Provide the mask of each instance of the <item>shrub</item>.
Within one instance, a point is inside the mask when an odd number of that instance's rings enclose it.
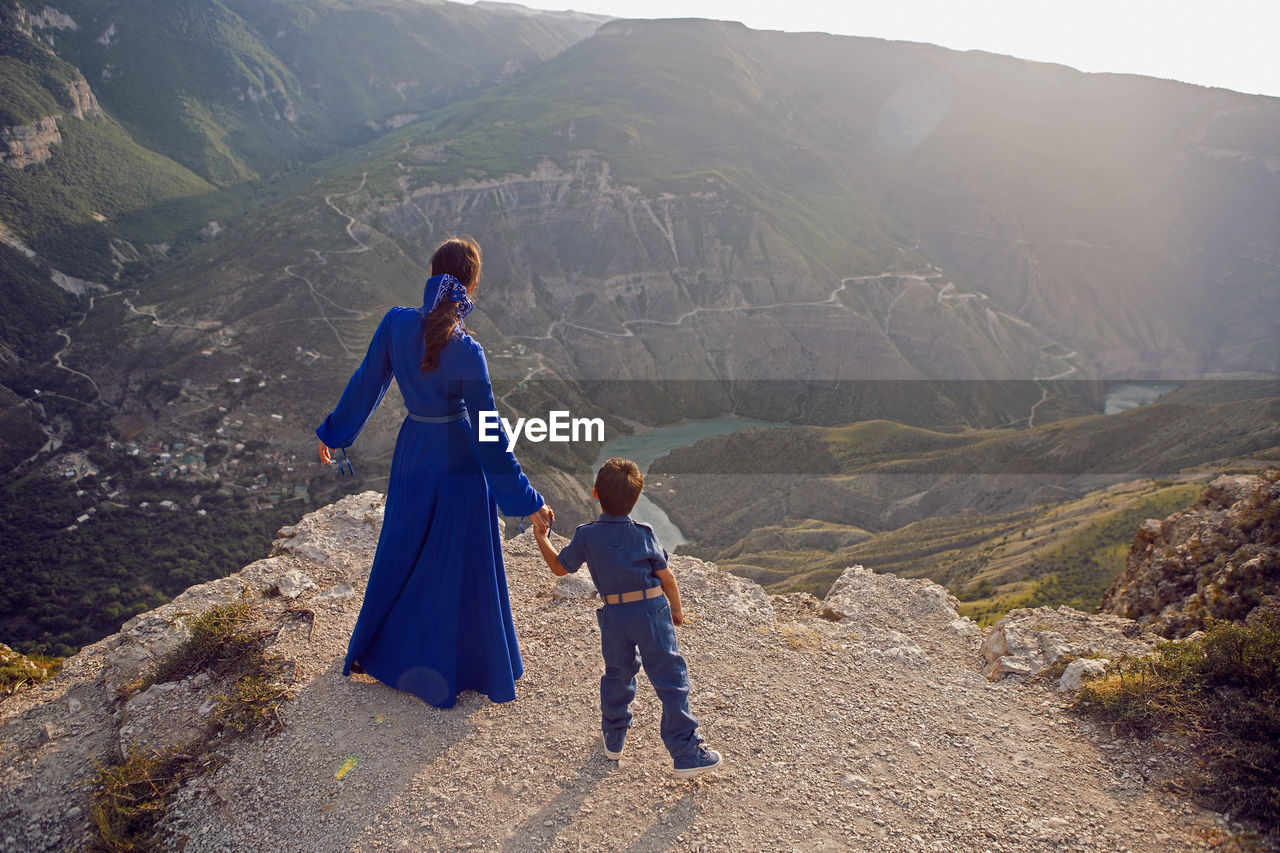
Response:
[[[278,730],[282,725],[276,709],[288,696],[286,687],[274,680],[279,673],[279,666],[267,665],[262,672],[245,676],[236,682],[231,696],[223,697],[212,716],[210,725],[211,731],[226,732],[236,735],[242,735],[260,728],[267,728],[269,732]]]
[[[96,790],[90,810],[91,818],[97,833],[88,846],[93,853],[117,853],[121,851],[145,851],[159,848],[158,827],[172,797],[181,785],[184,767],[189,763],[174,753],[138,752],[122,762],[98,767],[92,780]]]
[[[222,675],[240,671],[253,664],[255,656],[261,658],[258,640],[241,629],[253,616],[253,612],[248,602],[240,601],[211,608],[192,621],[190,637],[161,658],[146,685],[180,680],[205,669],[212,670],[211,674]]]
[[[1203,771],[1190,783],[1206,805],[1258,823],[1268,832],[1280,832],[1280,607],[1259,611],[1245,623],[1216,622],[1204,634],[1188,640],[1161,644],[1150,657],[1121,659],[1105,677],[1086,683],[1076,698],[1076,707],[1137,736],[1169,732],[1187,737],[1199,750]]]
[[[62,665],[62,659],[38,655],[26,656],[14,651],[4,644],[0,643],[0,696],[11,695],[21,688],[41,683],[56,675]]]
[[[235,678],[230,694],[221,696],[199,740],[185,749],[170,749],[163,752],[136,750],[122,760],[98,767],[90,782],[94,788],[91,816],[97,833],[88,848],[93,851],[148,851],[162,849],[159,826],[175,793],[190,779],[209,771],[219,763],[213,749],[221,736],[238,737],[263,729],[269,734],[283,726],[276,709],[289,697],[287,688],[276,681],[284,668],[282,659],[263,654],[263,634],[246,629],[257,616],[247,601],[240,601],[212,608],[191,621],[191,636],[159,661],[153,675],[136,687],[181,679],[204,670],[217,678]]]

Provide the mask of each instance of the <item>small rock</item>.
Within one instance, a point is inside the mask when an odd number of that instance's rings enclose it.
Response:
[[[340,583],[335,586],[315,596],[312,600],[317,602],[346,599],[354,597],[355,593],[353,587],[347,583]]]
[[[329,562],[330,557],[326,550],[318,544],[309,535],[292,538],[276,539],[272,546],[271,557],[277,557],[287,554],[292,554],[303,559],[323,564]]]
[[[318,587],[305,573],[298,569],[292,569],[281,576],[272,589],[272,593],[289,599],[297,598],[305,591]]]
[[[904,662],[919,665],[927,664],[928,658],[924,651],[910,638],[899,632],[890,630],[888,634],[884,650],[878,650],[872,649],[872,653],[878,654]]]
[[[153,701],[158,697],[175,689],[179,686],[177,682],[169,682],[161,684],[154,684],[145,691],[131,698],[129,704],[134,705],[144,704]]]
[[[1051,665],[1063,657],[1072,655],[1076,653],[1076,649],[1062,637],[1056,634],[1045,633],[1040,636],[1041,653],[1046,665]]]
[[[557,579],[551,593],[552,599],[580,600],[594,598],[596,594],[594,584],[587,578],[574,574],[569,574]]]
[[[1106,665],[1109,661],[1105,659],[1077,659],[1069,664],[1064,671],[1057,684],[1057,689],[1061,691],[1069,691],[1079,689],[1085,676],[1096,677],[1104,675]]]
[[[1019,658],[999,657],[988,665],[983,671],[985,676],[992,681],[999,680],[1007,676],[1027,677],[1034,673],[1033,665]]]

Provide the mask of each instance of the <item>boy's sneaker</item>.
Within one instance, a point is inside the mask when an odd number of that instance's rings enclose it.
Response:
[[[716,768],[720,765],[722,756],[717,751],[707,749],[700,745],[694,749],[674,759],[674,775],[678,778],[691,778]]]
[[[620,728],[606,731],[602,734],[604,749],[606,757],[612,760],[617,760],[621,758],[627,735],[627,728]]]

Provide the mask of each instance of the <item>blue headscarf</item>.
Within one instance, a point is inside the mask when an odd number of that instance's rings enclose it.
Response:
[[[424,285],[423,316],[429,315],[438,306],[442,299],[447,298],[458,304],[457,315],[460,322],[474,309],[474,302],[468,298],[465,286],[453,276],[448,273],[429,277]]]

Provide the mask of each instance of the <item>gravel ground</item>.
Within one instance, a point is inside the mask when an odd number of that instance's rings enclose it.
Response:
[[[957,617],[945,591],[926,581],[905,581],[851,569],[823,603],[804,595],[768,597],[755,585],[692,558],[672,558],[688,616],[678,635],[693,681],[692,704],[709,746],[724,753],[723,769],[690,781],[676,780],[658,733],[659,702],[641,675],[635,722],[621,762],[603,758],[598,719],[599,642],[590,587],[577,578],[555,581],[526,533],[506,545],[508,580],[526,668],[515,702],[499,705],[467,692],[453,709],[439,710],[363,676],[341,677],[341,664],[380,525],[380,496],[367,492],[311,514],[279,541],[273,556],[230,578],[200,586],[75,657],[55,681],[0,703],[0,850],[82,849],[87,831],[88,791],[79,784],[130,728],[126,750],[191,730],[169,703],[198,701],[201,686],[185,682],[124,714],[115,694],[156,650],[181,638],[181,615],[267,588],[293,570],[307,576],[298,597],[261,597],[262,620],[278,629],[272,651],[294,661],[291,699],[282,710],[283,731],[218,747],[226,763],[181,790],[164,825],[167,848],[186,851],[559,850],[1159,851],[1263,849],[1223,818],[1161,791],[1179,768],[1162,749],[1136,746],[1073,716],[1051,684],[988,681],[980,675],[982,632]]]

